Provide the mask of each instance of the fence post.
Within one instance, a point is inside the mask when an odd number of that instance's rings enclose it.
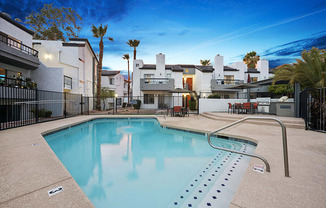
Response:
[[[299,118],[300,112],[300,83],[295,83],[294,90],[294,114],[296,118]]]
[[[36,106],[36,110],[35,108],[36,112],[36,123],[40,122],[39,121],[39,111],[38,96],[38,89],[36,89],[35,92]]]
[[[81,108],[81,115],[83,115],[83,95],[81,93],[81,98],[80,96],[81,100],[80,104]]]
[[[67,105],[66,107],[67,95],[66,97],[67,92],[64,92],[64,118],[67,118]]]

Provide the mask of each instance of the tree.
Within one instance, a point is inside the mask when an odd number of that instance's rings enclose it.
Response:
[[[34,11],[26,17],[26,21],[25,23],[29,25],[35,32],[34,39],[49,40],[59,40],[66,41],[67,38],[73,37],[77,37],[82,28],[82,18],[75,11],[70,8],[62,7],[56,7],[51,4],[44,4],[44,7],[38,12]]]
[[[115,92],[106,87],[102,87],[104,88],[101,88],[100,95],[102,96],[100,96],[103,103],[103,108],[105,111],[105,100],[108,98],[113,97],[115,96]]]
[[[136,60],[136,49],[139,45],[140,41],[135,39],[134,40],[130,39],[127,43],[129,46],[134,48],[134,60]]]
[[[200,60],[201,65],[206,66],[210,65],[210,63],[211,65],[210,60]]]
[[[97,110],[101,110],[100,103],[101,85],[101,81],[102,67],[103,54],[104,46],[103,39],[107,31],[108,25],[106,25],[103,27],[101,23],[101,26],[97,27],[96,28],[93,24],[92,27],[93,37],[98,38],[100,38],[99,47],[100,52],[99,53],[99,60],[97,78],[97,103],[96,108]],[[113,38],[109,37],[108,39],[113,42]]]
[[[129,65],[129,61],[130,57],[129,54],[124,54],[122,58],[126,60],[127,60],[128,66],[128,82],[127,80],[128,84],[128,103],[129,105],[129,100],[130,86],[130,80]]]
[[[275,77],[274,75],[273,82],[281,80],[290,81],[288,82],[292,85],[297,82],[300,83],[301,87],[304,88],[308,87],[309,88],[313,88],[326,87],[326,52],[324,49],[320,49],[313,47],[310,51],[304,50],[301,55],[302,59],[296,59],[297,63],[289,64],[285,64],[276,68]]]
[[[251,51],[253,52],[248,52],[245,56],[243,60],[246,64],[248,68],[256,68],[256,65],[259,60],[260,60],[260,56],[258,55],[257,54],[255,51]]]
[[[271,85],[268,87],[268,91],[274,94],[290,95],[290,94],[294,93],[294,87],[290,85],[286,84],[278,84],[276,85]]]

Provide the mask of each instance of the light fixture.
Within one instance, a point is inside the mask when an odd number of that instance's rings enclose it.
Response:
[[[45,59],[51,59],[51,54],[45,54]]]
[[[116,99],[118,96],[116,93],[115,95]]]

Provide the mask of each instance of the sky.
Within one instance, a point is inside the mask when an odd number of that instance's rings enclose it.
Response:
[[[99,49],[98,45],[99,39],[92,37],[91,25],[108,25],[107,37],[114,37],[114,42],[104,40],[104,58],[103,63],[104,69],[121,70],[125,73],[127,69],[127,62],[121,57],[128,52],[133,60],[133,49],[125,43],[130,39],[140,40],[140,44],[137,48],[137,59],[142,59],[145,64],[155,64],[155,54],[164,53],[166,57],[166,64],[200,64],[200,59],[210,59],[212,63],[216,54],[224,55],[224,66],[241,60],[247,52],[256,51],[261,57],[270,61],[270,69],[286,63],[292,63],[299,58],[303,49],[310,49],[314,47],[326,49],[326,1],[318,0],[236,0],[154,0],[99,0],[95,1],[87,0],[72,1],[62,0],[52,1],[32,0],[0,0],[0,11],[10,14],[12,18],[19,18],[23,20],[28,14],[41,8],[47,3],[53,3],[57,6],[70,7],[83,17],[83,28],[78,37],[88,38],[95,52],[98,53]]]

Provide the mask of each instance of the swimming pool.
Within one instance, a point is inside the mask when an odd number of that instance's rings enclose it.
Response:
[[[65,129],[45,136],[46,141],[64,165],[87,196],[96,207],[139,207],[143,208],[178,207],[228,207],[245,171],[248,165],[250,158],[232,153],[216,150],[209,146],[205,135],[198,134],[161,127],[157,119],[97,119]],[[224,139],[214,139],[214,144],[223,147],[253,153],[255,145]]]

